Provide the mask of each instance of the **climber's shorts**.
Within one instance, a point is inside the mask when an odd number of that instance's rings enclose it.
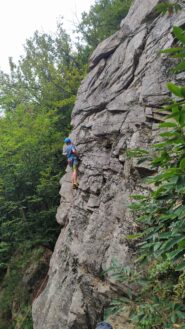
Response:
[[[71,170],[76,170],[78,166],[78,160],[76,159],[68,159],[68,165],[73,169]]]

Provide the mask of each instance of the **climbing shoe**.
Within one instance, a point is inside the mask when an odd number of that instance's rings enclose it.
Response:
[[[78,184],[73,184],[73,187],[71,188],[76,189],[78,188]]]

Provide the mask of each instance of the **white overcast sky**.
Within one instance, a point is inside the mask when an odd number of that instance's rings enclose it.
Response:
[[[95,0],[0,0],[0,45],[1,49],[0,58],[0,67],[3,71],[8,72],[8,57],[12,57],[16,61],[23,52],[23,45],[26,39],[30,38],[36,30],[43,32],[47,32],[51,33],[56,31],[56,24],[60,17],[63,16],[64,26],[67,32],[71,35],[73,28],[73,22],[76,21],[77,16],[79,20],[83,11],[88,11],[91,5],[95,3]]]

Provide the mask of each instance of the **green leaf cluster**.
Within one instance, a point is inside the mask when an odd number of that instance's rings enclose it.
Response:
[[[176,0],[175,2],[164,1],[160,3],[156,6],[156,10],[160,13],[165,14],[168,12],[170,14],[176,13],[178,11],[182,9],[182,3],[183,1]]]
[[[178,63],[172,70],[173,73],[179,73],[184,71],[185,69],[185,33],[183,29],[179,27],[175,26],[173,28],[173,34],[175,38],[177,45],[176,43],[176,47],[163,50],[160,52],[163,53],[170,54],[172,58],[176,58],[178,61]],[[177,96],[179,96],[179,95],[175,93],[174,94]],[[171,91],[173,92],[173,90]],[[180,94],[180,98],[181,96]],[[184,95],[183,96],[184,98]]]

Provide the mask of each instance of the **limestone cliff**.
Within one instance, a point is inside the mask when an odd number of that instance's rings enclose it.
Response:
[[[172,17],[162,16],[155,11],[155,7],[159,0],[136,0],[131,8],[127,17],[123,20],[119,31],[99,45],[91,57],[90,64],[90,72],[80,87],[76,104],[72,116],[73,131],[71,136],[79,151],[81,160],[79,170],[79,188],[76,192],[71,189],[69,169],[61,181],[61,202],[57,215],[57,220],[61,224],[62,229],[51,260],[48,283],[45,289],[33,304],[34,329],[94,329],[96,322],[102,319],[103,310],[114,295],[125,294],[124,286],[117,286],[108,274],[101,274],[110,267],[113,258],[123,265],[130,263],[132,256],[126,237],[133,227],[133,221],[128,209],[129,195],[135,191],[139,191],[146,188],[139,179],[151,173],[146,164],[139,164],[127,157],[127,150],[136,147],[148,147],[156,135],[157,123],[162,120],[164,114],[159,111],[160,106],[169,95],[165,85],[167,80],[173,78],[168,76],[168,69],[172,62],[163,55],[159,55],[159,50],[171,46],[173,42],[171,31],[172,25],[185,25],[185,14],[182,12]],[[180,74],[177,79],[182,79]]]

